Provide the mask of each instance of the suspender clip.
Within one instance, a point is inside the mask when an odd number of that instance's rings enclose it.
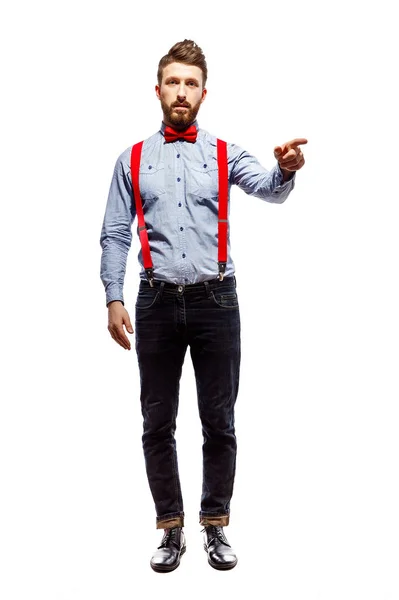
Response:
[[[226,267],[226,262],[218,262],[219,268],[219,276],[218,276],[220,281],[223,281],[224,276]]]
[[[148,280],[151,287],[154,287],[154,282],[153,284],[154,279],[153,274],[153,269],[152,267],[150,268],[145,269],[147,277]]]

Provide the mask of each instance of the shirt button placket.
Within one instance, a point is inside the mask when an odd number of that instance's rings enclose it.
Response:
[[[180,209],[183,205],[184,193],[184,182],[182,179],[182,161],[180,160],[181,156],[180,152],[178,152],[175,158],[180,159],[176,163],[176,182],[177,192],[176,196],[178,199],[178,206]],[[186,256],[185,240],[184,232],[180,239],[181,256],[184,260]],[[179,223],[183,223],[183,217],[184,213],[178,213],[178,221],[179,231],[182,232],[184,231],[184,227]],[[183,268],[183,274],[187,276],[186,270],[184,265]]]

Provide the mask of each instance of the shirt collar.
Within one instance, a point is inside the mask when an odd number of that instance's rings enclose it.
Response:
[[[164,132],[167,125],[166,125],[164,121],[162,121],[160,129],[160,131],[164,136]],[[196,118],[189,126],[194,124],[197,130],[197,134],[199,130],[198,122]]]

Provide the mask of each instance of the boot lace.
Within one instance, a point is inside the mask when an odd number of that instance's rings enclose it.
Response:
[[[167,547],[167,546],[170,542],[174,542],[177,546],[176,536],[177,530],[179,528],[169,528],[165,530],[160,546],[158,546],[158,549],[163,547]]]
[[[204,527],[205,528],[200,531],[202,532],[206,532],[208,537],[209,543],[214,539],[218,540],[224,544],[230,546],[225,536],[223,531],[222,526],[209,525]]]

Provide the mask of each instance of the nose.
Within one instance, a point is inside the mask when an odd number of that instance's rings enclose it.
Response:
[[[186,98],[186,92],[185,87],[183,82],[181,82],[178,92],[178,94],[177,96],[180,102]]]

